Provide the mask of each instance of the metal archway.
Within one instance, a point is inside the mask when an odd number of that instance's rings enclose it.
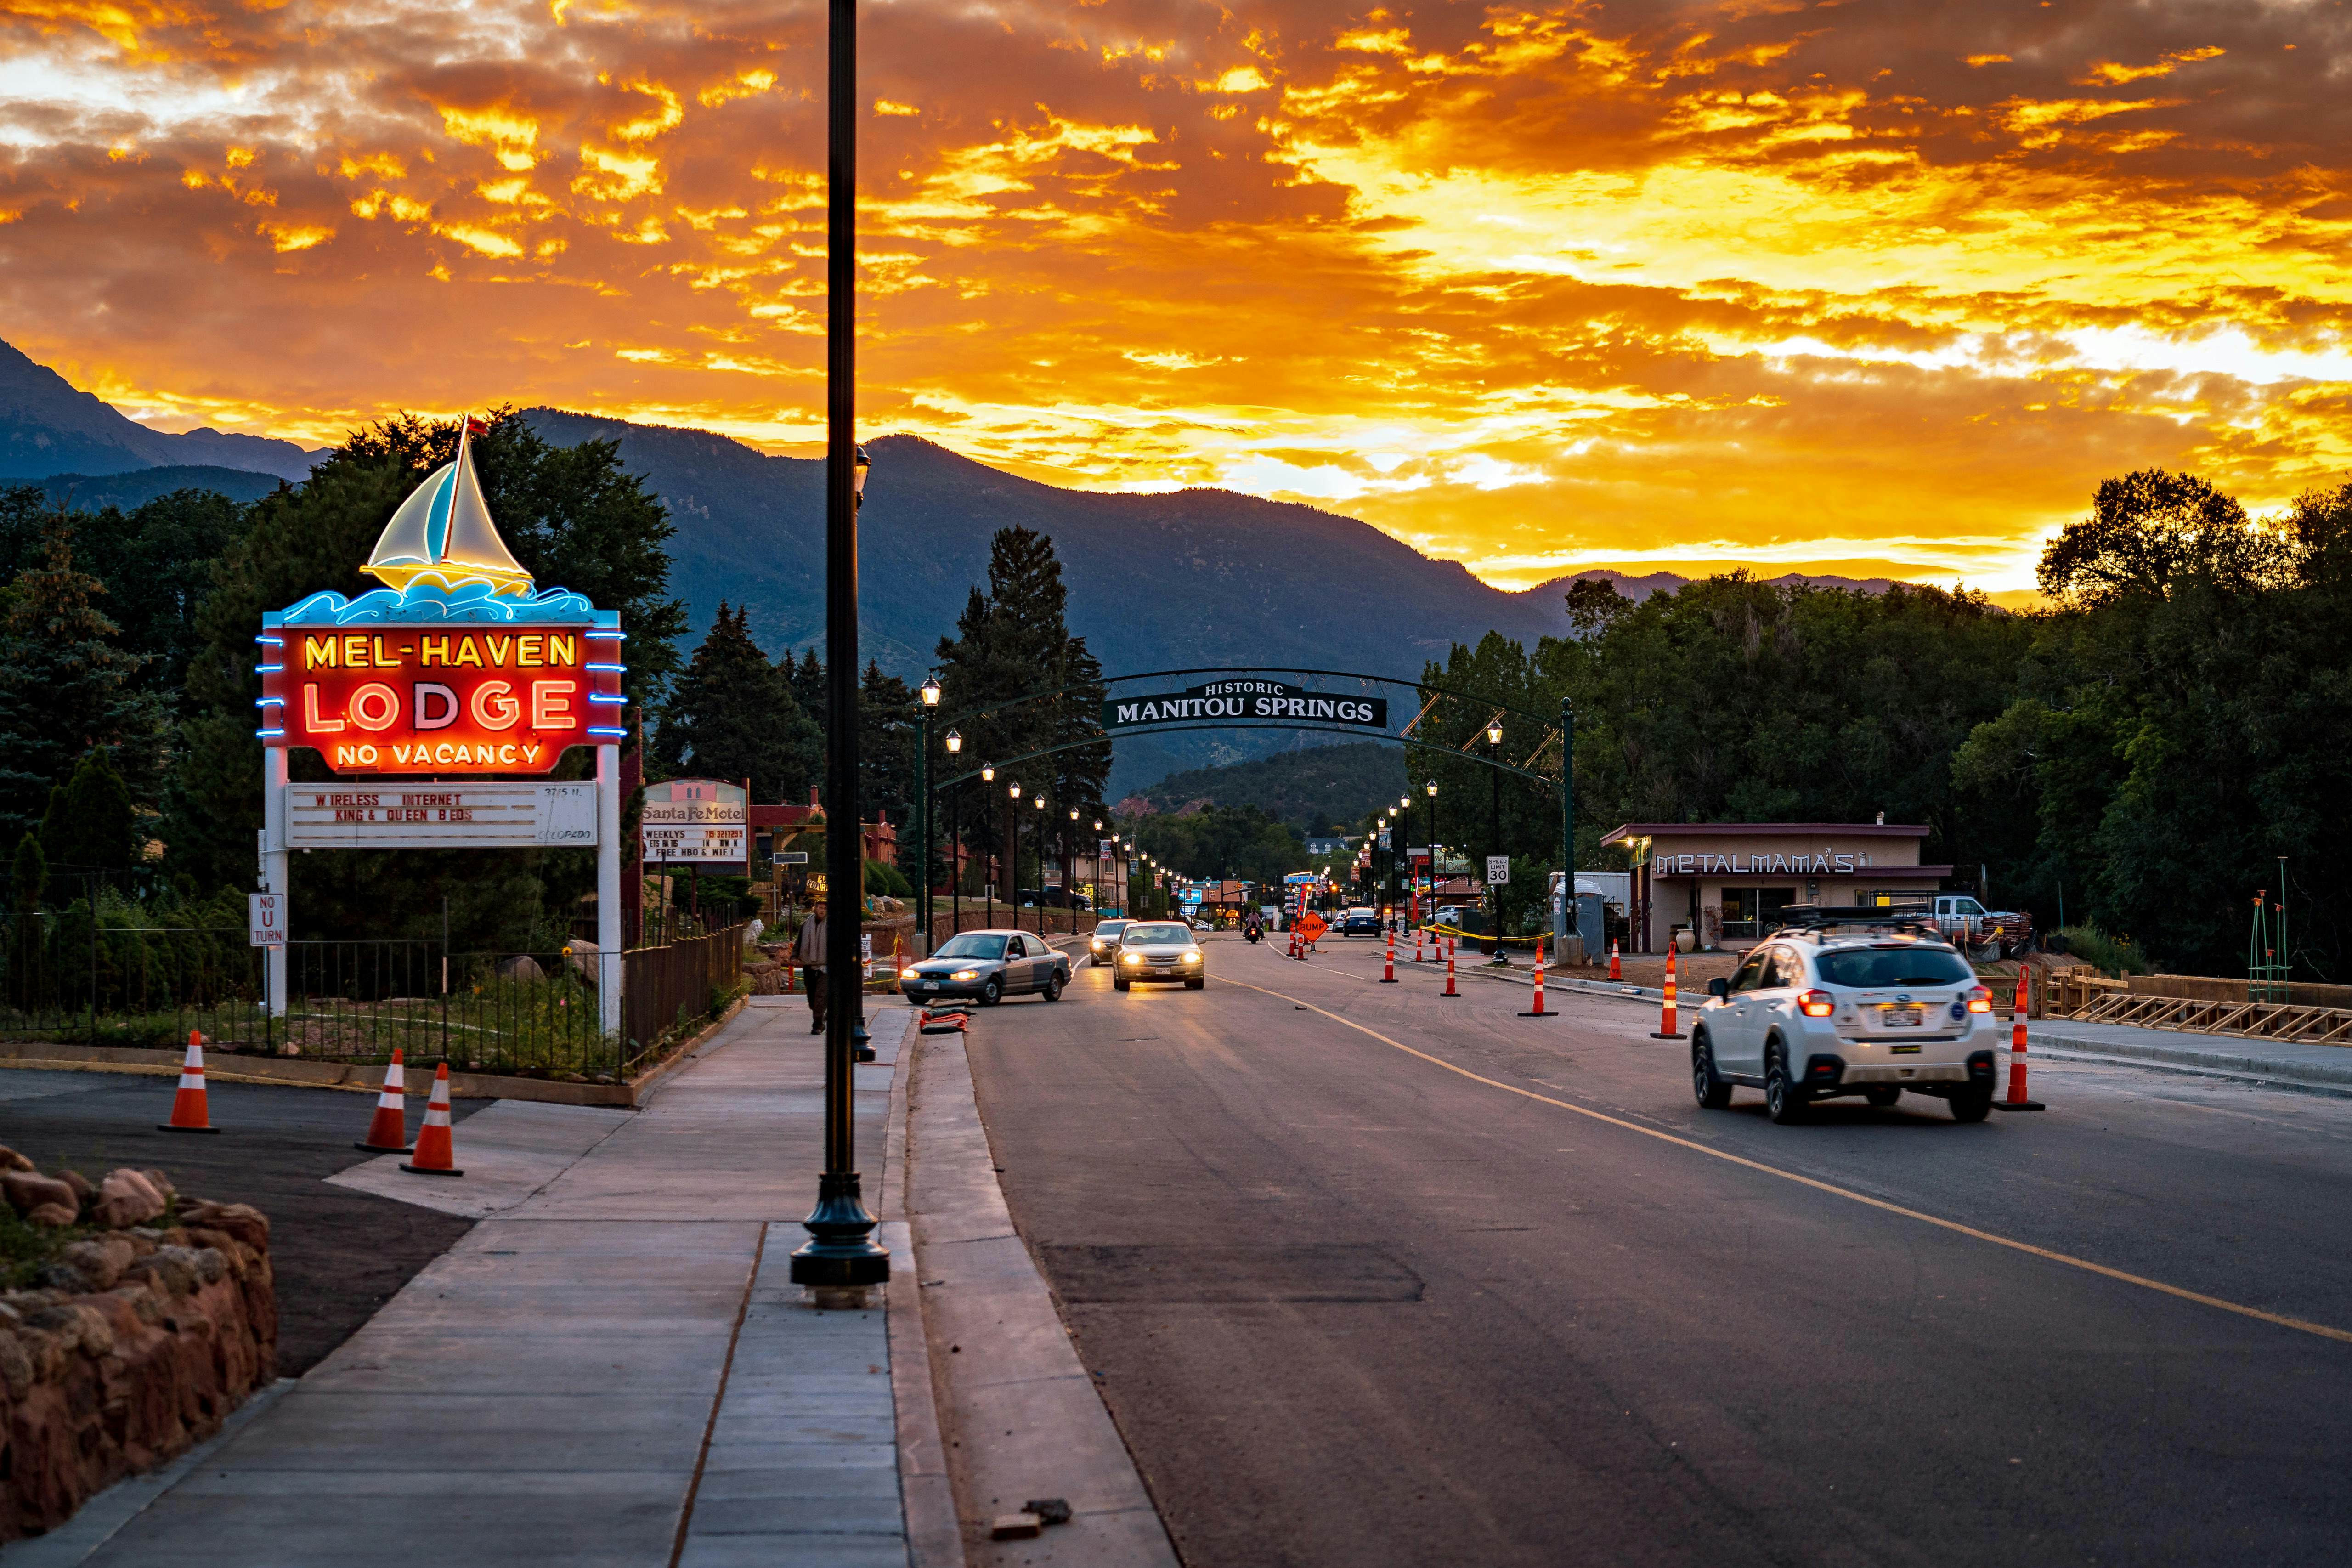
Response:
[[[1098,681],[1104,689],[1136,680],[1180,677],[1293,675],[1401,687],[1430,696],[1414,717],[1395,731],[1309,721],[1240,721],[1225,718],[1153,721],[1103,732],[986,763],[992,767],[1009,767],[1035,759],[1127,737],[1217,730],[1268,729],[1349,734],[1362,739],[1393,740],[1407,747],[1460,756],[1500,772],[1555,785],[1560,801],[1560,867],[1573,867],[1573,717],[1568,700],[1562,699],[1556,729],[1542,715],[1486,694],[1462,690],[1422,680],[1362,672],[1296,667],[1190,667],[1104,676]],[[1496,717],[1512,713],[1542,726],[1540,742],[1526,760],[1529,765],[1543,756],[1556,737],[1560,748],[1560,768],[1556,779],[1526,764],[1513,764],[1474,750],[1475,742],[1456,747],[1418,740],[1410,733],[1443,696],[1493,708]],[[923,740],[918,751],[917,798],[919,806],[918,904],[925,951],[930,944],[932,914],[929,866],[932,837],[932,795],[981,776],[977,766],[931,786],[928,780],[933,720],[926,710]],[[947,716],[950,726],[1056,697],[1096,682],[1069,683],[961,710]]]

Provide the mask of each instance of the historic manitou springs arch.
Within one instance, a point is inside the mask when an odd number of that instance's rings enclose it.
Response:
[[[968,746],[953,758],[971,765],[932,784],[918,777],[919,865],[927,867],[933,837],[932,796],[977,778],[1075,749],[1129,736],[1205,729],[1305,731],[1395,740],[1406,747],[1453,756],[1547,785],[1557,793],[1560,814],[1560,865],[1573,860],[1572,715],[1566,701],[1551,718],[1483,694],[1400,677],[1306,668],[1196,667],[1107,676],[1102,683],[1111,690],[1088,734],[1013,755],[971,759]],[[942,732],[1027,707],[1055,705],[1077,689],[1065,685],[964,710],[936,721]],[[930,931],[927,876],[921,878],[921,930]],[[1115,689],[1146,682],[1188,682],[1178,689]],[[1391,694],[1411,717],[1392,727]],[[917,751],[921,773],[929,772],[929,743]],[[1465,730],[1470,739],[1456,742],[1428,739]],[[1555,931],[1561,924],[1560,900],[1554,899]]]
[[[483,499],[471,454],[469,420],[453,460],[430,475],[394,514],[362,569],[387,585],[352,599],[323,591],[261,618],[261,738],[265,743],[265,821],[260,846],[263,889],[283,900],[289,891],[289,851],[301,847],[593,847],[598,850],[598,1013],[606,1034],[621,1028],[619,773],[623,666],[620,616],[564,588],[540,589],[502,542]],[[548,782],[561,757],[573,746],[596,748],[595,783]],[[289,752],[297,746],[315,750],[338,779],[331,784],[289,783]],[[285,948],[277,942],[268,952],[268,1009],[286,1014]]]

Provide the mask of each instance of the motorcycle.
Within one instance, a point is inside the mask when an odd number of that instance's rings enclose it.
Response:
[[[1255,923],[1245,928],[1244,933],[1245,941],[1252,944],[1256,944],[1261,941],[1264,933],[1261,927]]]

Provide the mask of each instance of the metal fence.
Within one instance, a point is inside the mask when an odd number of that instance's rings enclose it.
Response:
[[[287,943],[287,1014],[275,1018],[267,1011],[264,951],[251,946],[243,927],[142,927],[71,911],[0,916],[0,1041],[172,1048],[200,1030],[212,1050],[380,1065],[399,1047],[409,1064],[543,1077],[618,1079],[654,1053],[671,1030],[703,1015],[740,981],[741,927],[617,956],[624,965],[624,1026],[617,1038],[601,1031],[595,975],[606,958],[583,942],[560,952],[452,952],[435,940],[302,941]]]
[[[632,1069],[656,1048],[665,1035],[709,1011],[741,981],[744,926],[730,926],[706,935],[630,951],[624,958],[623,1017],[624,1068]]]

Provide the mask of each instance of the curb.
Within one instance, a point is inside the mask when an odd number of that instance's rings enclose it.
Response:
[[[962,1537],[939,1415],[939,1393],[929,1353],[929,1334],[921,1300],[920,1269],[906,1205],[909,1116],[919,1037],[909,1010],[906,1033],[898,1047],[884,1141],[883,1178],[877,1203],[881,1234],[896,1260],[884,1294],[903,1517],[910,1568],[965,1568]]]
[[[926,1331],[931,1337],[942,1433],[958,1442],[951,1476],[968,1562],[980,1565],[1085,1563],[1090,1568],[1179,1568],[1172,1544],[1130,1455],[1006,1206],[971,1086],[962,1034],[909,1037],[922,1063],[923,1089],[910,1105],[908,1201]],[[1067,1498],[1074,1516],[1035,1541],[992,1541],[988,1521],[1043,1495]]]

